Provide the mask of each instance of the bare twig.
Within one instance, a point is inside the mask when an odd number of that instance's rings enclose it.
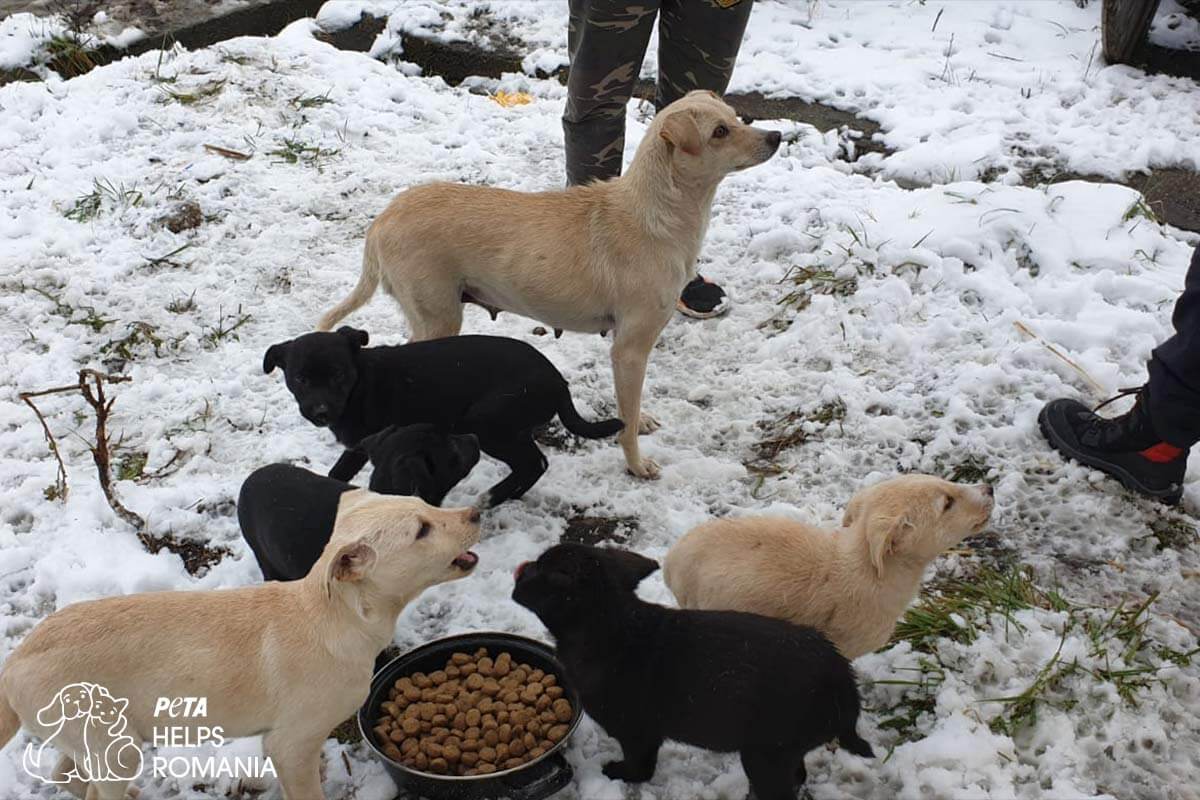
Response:
[[[104,382],[115,383],[129,381],[129,377],[111,376],[94,370],[86,369],[80,371],[78,389],[93,410],[96,418],[95,437],[95,444],[90,447],[97,470],[100,486],[108,503],[116,515],[138,531],[139,538],[146,544],[145,532],[146,522],[140,516],[126,508],[116,496],[112,486],[110,455],[107,426],[108,417],[115,400],[106,398],[104,391]]]
[[[58,448],[56,440],[51,432],[45,419],[31,398],[37,394],[21,393],[20,398],[33,410],[41,425],[49,447],[57,462],[57,473],[54,494],[56,499],[65,500],[67,495],[68,488],[67,483],[67,475],[64,463]]]
[[[204,144],[203,147],[210,152],[217,154],[230,159],[242,161],[251,159],[251,155],[238,151],[216,145]]]

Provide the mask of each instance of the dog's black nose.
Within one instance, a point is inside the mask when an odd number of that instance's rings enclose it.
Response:
[[[469,522],[477,524],[481,519],[481,515],[480,511],[476,508],[472,508],[468,514],[468,518]]]
[[[774,148],[778,147],[781,141],[782,133],[778,131],[772,131],[768,133],[766,138],[768,143]]]
[[[328,407],[323,405],[313,408],[310,412],[311,419],[318,425],[325,425],[328,421]]]
[[[981,484],[981,490],[986,496],[990,497],[994,496],[994,487],[990,484]]]

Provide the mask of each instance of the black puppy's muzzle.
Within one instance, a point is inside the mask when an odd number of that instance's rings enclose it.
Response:
[[[329,408],[326,404],[320,404],[311,407],[304,412],[304,416],[312,423],[319,426],[325,426],[329,424],[330,415]]]

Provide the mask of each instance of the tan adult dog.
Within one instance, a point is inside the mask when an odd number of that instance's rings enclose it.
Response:
[[[524,193],[495,188],[441,183],[411,188],[398,196],[368,229],[360,279],[350,295],[321,319],[317,329],[326,332],[372,297],[380,283],[398,301],[409,323],[413,341],[458,335],[465,301],[530,317],[558,329],[592,333],[614,331],[611,354],[619,416],[626,426],[619,437],[630,472],[649,479],[658,475],[657,464],[640,456],[637,437],[658,427],[651,416],[641,414],[641,395],[649,353],[675,309],[680,292],[692,277],[710,217],[714,191],[726,174],[762,163],[777,151],[781,134],[742,125],[732,108],[711,92],[694,90],[657,114],[623,177],[559,191]]]
[[[164,726],[219,726],[225,739],[260,735],[288,800],[324,798],[320,776],[321,747],[333,728],[355,712],[367,696],[376,655],[392,641],[397,617],[406,604],[428,587],[468,575],[478,560],[468,549],[479,540],[479,513],[473,509],[442,510],[414,498],[381,496],[362,490],[343,494],[333,536],[313,570],[302,580],[217,591],[148,593],[77,603],[52,614],[27,635],[0,670],[0,747],[22,726],[42,739],[53,733],[61,757],[50,779],[91,800],[117,800],[125,796],[129,780],[87,780],[67,753],[87,752],[79,725],[54,729],[40,709],[51,707],[64,688],[79,683],[104,687],[121,707],[128,724],[122,732],[137,743],[148,741]],[[157,698],[205,697],[206,717],[193,719],[155,717]]]
[[[683,608],[734,610],[755,613],[817,628],[826,634],[846,657],[852,659],[885,645],[897,621],[918,591],[925,567],[942,552],[985,526],[993,509],[993,493],[990,485],[963,486],[922,474],[891,479],[856,493],[847,506],[840,530],[827,530],[779,517],[754,517],[714,520],[694,528],[670,549],[664,563],[664,579]]]

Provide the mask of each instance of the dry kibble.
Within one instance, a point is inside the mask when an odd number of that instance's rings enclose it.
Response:
[[[484,775],[521,766],[544,755],[566,736],[575,712],[556,676],[526,664],[516,664],[508,651],[490,655],[485,647],[472,654],[457,652],[451,655],[442,668],[395,679],[373,728],[374,739],[387,758],[415,770],[457,776]]]

